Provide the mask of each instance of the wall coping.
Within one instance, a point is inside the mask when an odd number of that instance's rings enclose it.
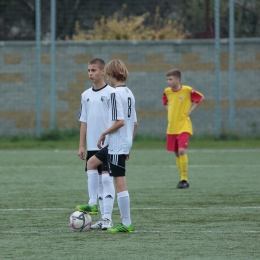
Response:
[[[108,45],[108,46],[112,44],[118,46],[132,45],[139,46],[146,45],[144,46],[151,45],[177,45],[175,46],[184,45],[191,45],[195,44],[208,45],[215,45],[215,39],[191,39],[189,40],[155,40],[151,41],[145,40],[140,41],[130,40],[114,40],[108,41],[110,40],[98,41],[56,41],[56,46],[69,46],[67,45],[74,46],[104,46]],[[35,41],[0,41],[0,47],[23,46],[35,46]],[[260,38],[236,38],[233,43],[237,44],[260,43]],[[224,45],[229,43],[229,38],[224,38],[220,40],[220,44]],[[51,41],[42,41],[41,44],[43,46],[49,46]]]

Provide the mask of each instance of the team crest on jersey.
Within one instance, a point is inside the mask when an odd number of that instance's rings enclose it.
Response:
[[[179,99],[182,100],[183,98],[183,96],[179,96]]]
[[[106,102],[107,101],[107,97],[105,96],[101,96],[101,99],[99,99],[103,102]]]

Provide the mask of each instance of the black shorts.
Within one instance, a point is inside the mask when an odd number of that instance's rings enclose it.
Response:
[[[102,161],[102,163],[108,167],[108,146],[107,146],[105,147],[104,147],[95,154],[96,157],[101,161]]]
[[[102,171],[106,171],[108,172],[109,170],[107,161],[106,159],[105,163],[101,160],[103,163],[104,164],[100,165],[97,167],[98,173],[102,173]],[[86,172],[87,170],[87,162],[92,156],[97,154],[100,150],[96,150],[98,151],[87,151],[86,161],[85,170]],[[97,158],[99,159],[98,156]]]
[[[121,177],[125,176],[126,169],[125,168],[125,163],[126,159],[125,155],[121,154],[122,155],[116,155],[108,154],[108,145],[97,152],[95,155],[99,160],[103,162],[103,166],[105,164],[107,164],[109,168],[109,175],[113,177]]]
[[[109,172],[110,176],[117,177],[121,177],[125,176],[126,169],[125,168],[126,156],[123,154],[118,155],[110,154],[108,155],[109,159],[109,166],[110,170]]]

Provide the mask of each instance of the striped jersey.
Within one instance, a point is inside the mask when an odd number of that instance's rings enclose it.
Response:
[[[189,86],[182,85],[178,91],[174,91],[171,87],[167,87],[164,91],[162,98],[163,104],[168,106],[168,121],[167,134],[179,134],[185,132],[193,134],[192,124],[189,116],[187,115],[193,102],[199,103],[203,96],[200,92],[196,91]]]
[[[121,85],[114,89],[114,90],[111,94],[110,102],[108,127],[112,126],[117,120],[124,120],[124,125],[116,131],[110,134],[109,135],[109,141],[108,154],[129,154],[130,150],[132,146],[134,126],[134,124],[137,120],[135,106],[135,99],[133,94],[131,90],[125,85]]]
[[[102,88],[97,90],[92,87],[83,92],[81,98],[81,107],[79,113],[79,121],[87,123],[86,139],[87,147],[87,151],[95,151],[100,149],[97,146],[97,142],[101,134],[107,129],[108,123],[108,116],[110,100],[110,94],[115,89],[108,85],[106,85]],[[107,144],[107,140],[106,140],[104,144]]]

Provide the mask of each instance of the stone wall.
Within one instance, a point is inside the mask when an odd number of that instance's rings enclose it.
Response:
[[[220,49],[220,99],[221,115],[219,119],[215,117],[215,59],[214,40],[151,41],[116,41],[94,42],[57,42],[56,49],[56,73],[55,116],[56,124],[60,129],[78,128],[79,124],[77,117],[80,104],[81,93],[87,88],[91,87],[91,83],[88,78],[87,64],[90,59],[98,57],[108,61],[115,58],[122,59],[128,67],[130,74],[127,84],[132,90],[136,98],[136,106],[139,125],[138,133],[161,136],[165,135],[167,123],[166,118],[166,111],[161,102],[162,93],[167,86],[165,73],[172,68],[179,68],[182,72],[182,84],[189,85],[204,94],[205,100],[191,117],[194,128],[194,134],[214,134],[216,120],[221,120],[221,131],[228,131],[229,127],[229,63],[228,40],[222,39]],[[34,42],[0,42],[0,135],[12,135],[22,133],[36,133],[36,50]],[[236,131],[241,134],[254,134],[260,129],[260,39],[236,39],[235,44],[235,88],[234,92],[235,120]],[[42,130],[50,128],[50,43],[42,42],[42,48],[41,67],[42,71],[41,94],[41,103],[42,109],[41,122]]]

